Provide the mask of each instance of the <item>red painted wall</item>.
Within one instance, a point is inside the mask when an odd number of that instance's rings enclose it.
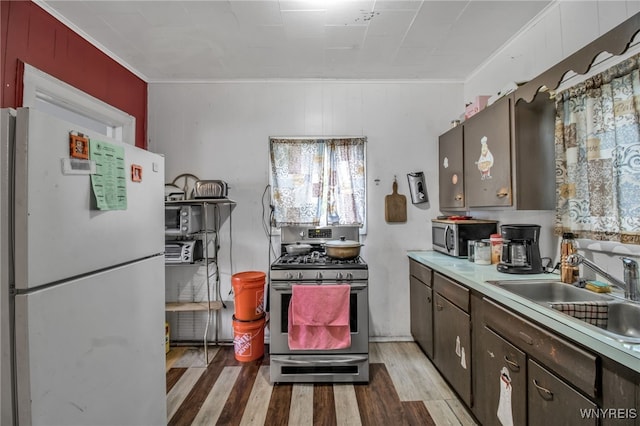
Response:
[[[2,0],[0,4],[0,66],[1,76],[0,107],[22,107],[22,76],[20,61],[35,67],[135,117],[136,121],[136,146],[146,148],[147,83],[113,60],[41,8],[29,0],[8,1]]]

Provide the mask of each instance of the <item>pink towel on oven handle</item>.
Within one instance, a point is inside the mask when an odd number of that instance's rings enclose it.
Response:
[[[292,320],[294,325],[324,326],[349,326],[349,303],[350,285],[293,285],[291,303],[293,319]]]
[[[343,349],[351,346],[351,340],[349,318],[350,285],[292,285],[292,296],[289,307],[288,336],[289,348],[293,350],[330,349]]]

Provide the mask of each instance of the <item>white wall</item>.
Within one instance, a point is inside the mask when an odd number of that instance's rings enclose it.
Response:
[[[149,150],[165,155],[167,181],[181,173],[190,172],[203,179],[225,179],[230,185],[230,197],[238,202],[233,214],[233,272],[269,269],[268,242],[262,227],[262,194],[268,182],[268,136],[331,135],[362,135],[367,137],[368,235],[364,236],[362,254],[369,265],[371,336],[378,339],[409,339],[408,249],[431,249],[430,219],[438,215],[437,160],[437,138],[459,114],[462,107],[462,83],[337,81],[237,82],[190,84],[149,84]],[[384,220],[384,197],[391,193],[394,175],[398,180],[399,192],[407,196],[408,219],[406,224],[387,224]],[[425,171],[430,202],[416,206],[411,204],[406,174],[413,171]],[[227,247],[228,231],[222,232],[222,296],[229,299],[230,275]],[[223,313],[222,331],[227,334],[231,329],[232,307]]]
[[[494,95],[509,82],[525,82],[535,77],[640,11],[640,1],[568,1],[562,0],[552,4],[540,14],[536,20],[494,55],[465,82],[464,97],[467,103],[478,95]],[[588,240],[579,240],[580,251],[613,275],[622,278],[622,264],[619,258],[621,254],[640,258],[640,246],[593,242]],[[559,238],[553,236],[553,212],[502,212],[496,216],[501,223],[516,222],[523,223],[528,222],[542,224],[541,237],[541,254],[558,260]],[[612,65],[617,61],[612,58],[608,63]],[[486,214],[481,212],[474,215],[481,217]],[[587,271],[588,277],[593,275]]]
[[[166,175],[168,180],[181,173],[190,172],[204,179],[223,179],[230,183],[230,197],[238,202],[233,214],[233,269],[229,269],[228,234],[226,228],[222,235],[222,296],[229,301],[230,273],[248,270],[268,271],[268,243],[262,227],[262,195],[268,180],[268,136],[337,135],[363,135],[368,137],[368,231],[362,252],[370,267],[371,334],[375,340],[410,338],[408,303],[408,265],[405,250],[431,248],[430,219],[439,214],[437,179],[437,136],[449,128],[449,123],[463,112],[464,102],[479,94],[494,94],[511,81],[526,81],[542,72],[640,10],[640,1],[621,2],[611,1],[561,1],[551,5],[536,21],[491,58],[464,84],[442,82],[288,81],[149,84],[149,149],[166,155]],[[536,223],[542,225],[541,256],[557,257],[558,241],[552,234],[553,212],[480,212],[472,211],[473,216],[495,218],[504,223]],[[387,224],[384,220],[384,196],[390,193],[394,175],[398,177],[399,191],[408,197],[408,220],[406,224]],[[425,171],[430,203],[417,206],[411,205],[405,175],[412,171]],[[222,337],[231,338],[231,304],[229,309],[223,312]],[[602,266],[611,265],[611,272],[621,277],[620,262],[615,256],[606,255]],[[626,252],[637,248],[622,247],[615,250]],[[613,249],[604,245],[602,249],[609,254]]]
[[[494,95],[510,82],[526,82],[537,76],[640,11],[640,1],[596,1],[590,0],[584,1],[560,0],[553,3],[515,37],[489,59],[466,80],[464,88],[464,97],[467,103],[479,95]]]

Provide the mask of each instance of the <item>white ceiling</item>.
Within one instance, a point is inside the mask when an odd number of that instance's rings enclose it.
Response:
[[[416,0],[307,0],[155,1],[37,0],[40,5],[146,81],[190,81],[244,79],[415,79],[463,81],[488,58],[545,8],[551,0],[449,1]]]

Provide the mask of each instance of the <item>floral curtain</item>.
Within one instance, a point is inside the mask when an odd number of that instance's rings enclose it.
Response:
[[[327,205],[326,220],[327,224],[356,224],[360,225],[364,223],[366,201],[365,196],[365,141],[362,137],[354,139],[336,139],[327,141],[328,165],[325,172],[328,177],[327,196]]]
[[[558,236],[563,232],[572,232],[581,238],[615,241],[640,245],[640,84],[639,73],[640,55],[636,55],[601,73],[556,95],[556,125],[555,136],[556,158],[556,182],[557,202],[555,232]]]
[[[274,221],[276,226],[288,224],[327,225],[360,225],[364,224],[366,200],[365,183],[365,138],[315,139],[285,139],[271,138],[270,145],[272,196],[274,207]]]

